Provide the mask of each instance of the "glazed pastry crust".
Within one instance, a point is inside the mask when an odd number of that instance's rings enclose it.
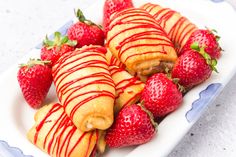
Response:
[[[33,127],[28,131],[27,136],[31,143],[35,145],[43,151],[47,153],[53,157],[89,157],[92,152],[98,143],[103,143],[104,138],[101,131],[94,131],[85,133],[76,128],[75,126],[69,118],[65,113],[63,108],[60,104],[54,103],[56,104],[51,104],[43,107],[36,112],[35,117],[35,123]],[[105,145],[100,145],[99,148],[104,150]]]
[[[134,104],[140,100],[141,94],[145,84],[136,78],[131,75],[126,71],[123,69],[116,66],[110,66],[109,68],[111,72],[112,79],[113,79],[116,86],[116,96],[114,109],[115,113],[117,113],[125,106],[129,105]]]
[[[118,60],[125,64],[128,71],[132,74],[149,75],[155,72],[155,67],[159,66],[160,62],[170,62],[174,64],[177,58],[175,50],[172,43],[168,38],[166,34],[161,27],[149,13],[142,9],[131,8],[122,11],[114,15],[109,26],[110,30],[108,31],[107,38],[107,44],[109,49]]]
[[[145,84],[138,79],[128,73],[125,69],[125,65],[122,63],[108,50],[106,54],[106,58],[108,62],[109,66],[109,70],[111,74],[111,76],[113,80],[115,85],[116,95],[114,110],[115,114],[116,114],[125,106],[129,105],[134,104],[139,101],[141,94],[142,91],[145,85]]]
[[[53,68],[53,78],[56,88],[59,99],[61,103],[64,107],[67,114],[72,120],[75,125],[82,131],[88,131],[96,129],[104,130],[110,127],[113,122],[113,111],[115,95],[115,90],[114,83],[112,79],[108,70],[108,65],[105,56],[105,48],[98,46],[86,46],[71,53],[71,54],[62,56]]]
[[[171,40],[174,44],[177,51],[178,52],[180,52],[183,47],[193,32],[197,30],[198,29],[196,25],[191,22],[185,17],[183,16],[178,12],[168,8],[164,8],[159,5],[155,4],[148,3],[146,4],[145,4],[141,7],[151,14],[166,32]]]
[[[117,58],[113,55],[109,49],[110,48],[107,48],[106,59],[109,66],[109,67],[112,66],[116,66],[120,68],[125,69],[126,68],[124,64]]]

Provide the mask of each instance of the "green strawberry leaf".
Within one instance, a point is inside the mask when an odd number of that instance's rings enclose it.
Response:
[[[205,59],[207,64],[211,67],[211,69],[217,73],[218,73],[218,72],[217,68],[216,70],[217,60],[211,58],[211,56],[207,53],[205,52],[205,48],[203,47],[201,47],[199,52],[204,58]]]
[[[193,42],[195,43],[192,43],[190,47],[192,47],[190,48],[199,52],[200,50],[199,43],[197,42]]]
[[[54,38],[53,40],[49,40],[47,36],[46,37],[43,42],[43,45],[49,50],[55,47],[56,47],[57,52],[58,51],[60,50],[62,45],[65,44],[66,44],[73,47],[77,45],[77,42],[74,40],[69,40],[68,36],[62,36],[60,32],[55,32],[54,34]]]
[[[216,68],[217,62],[216,60],[211,58],[211,56],[207,53],[205,52],[205,48],[204,46],[200,47],[198,42],[194,42],[191,46],[191,49],[195,50],[201,54],[204,58],[205,59],[207,64],[211,67],[212,70],[218,73],[217,69]]]
[[[179,83],[180,79],[178,78],[172,78],[172,82],[177,85]]]
[[[218,60],[214,59],[212,60],[211,61],[211,66],[212,70],[216,72],[217,73],[219,73],[217,69],[216,70],[217,61]]]
[[[187,92],[186,88],[178,83],[177,86],[178,84],[178,90],[183,94]]]
[[[103,29],[103,26],[99,24],[100,25],[96,25],[101,29]]]
[[[67,43],[69,39],[67,36],[63,36],[65,37],[62,37],[60,42],[63,43]]]
[[[43,41],[43,45],[47,47],[55,45],[54,44],[54,42],[48,39],[48,38],[47,34],[45,38]]]
[[[51,61],[38,59],[34,59],[30,58],[28,62],[26,64],[24,63],[19,65],[20,68],[23,67],[27,66],[28,70],[29,69],[34,66],[37,65],[47,65],[51,63]]]
[[[209,30],[209,32],[213,34],[215,36],[217,43],[219,41],[221,37],[218,35],[217,36],[218,32],[216,29],[210,29],[207,27],[205,28],[208,30]]]
[[[217,64],[217,60],[215,59],[213,59],[211,64],[214,66],[218,65]]]
[[[102,26],[100,25],[95,24],[95,23],[90,20],[86,19],[83,13],[79,8],[76,13],[75,11],[76,16],[80,22],[84,23],[91,26],[94,25],[100,28],[101,30],[102,28]]]
[[[211,32],[216,33],[218,33],[216,29],[211,29]]]
[[[77,41],[75,40],[68,40],[67,42],[67,46],[68,45],[73,47],[77,45]]]
[[[79,9],[78,9],[76,13],[76,16],[80,22],[84,22],[86,20],[85,16],[84,16],[82,11]]]
[[[222,38],[220,36],[216,35],[215,37],[217,42],[220,42],[218,41]]]

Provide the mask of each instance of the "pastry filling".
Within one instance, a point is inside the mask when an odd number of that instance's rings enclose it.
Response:
[[[151,60],[153,61],[149,61],[142,63],[141,63],[136,66],[136,70],[138,75],[139,77],[139,75],[146,76],[156,73],[165,72],[165,70],[167,67],[170,71],[173,68],[174,64],[174,62],[168,61],[163,61],[155,60]]]
[[[86,128],[83,128],[87,131],[96,129],[97,128],[101,128],[99,129],[103,130],[107,129],[107,125],[111,125],[113,123],[108,119],[110,118],[107,118],[101,115],[96,115],[96,114],[92,116],[89,116],[89,117],[85,119],[84,127]]]

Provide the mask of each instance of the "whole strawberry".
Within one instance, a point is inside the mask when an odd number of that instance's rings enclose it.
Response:
[[[51,63],[49,62],[51,61],[43,61],[34,59],[30,59],[27,64],[21,64],[18,72],[17,79],[24,97],[27,102],[31,107],[35,109],[41,107],[44,100],[45,99],[50,87],[52,83],[52,78],[51,69],[47,64]]]
[[[73,40],[69,40],[67,36],[62,36],[60,32],[55,32],[54,35],[54,39],[50,41],[46,35],[46,39],[43,42],[43,47],[41,49],[41,58],[42,60],[46,60],[51,61],[52,66],[60,57],[62,55],[65,53],[70,52],[74,50],[77,43],[77,41]]]
[[[221,56],[221,52],[222,50],[218,42],[220,38],[219,36],[215,35],[216,31],[215,30],[211,30],[207,29],[206,30],[202,29],[198,29],[200,30],[195,31],[190,37],[187,42],[182,49],[180,53],[180,55],[189,50],[191,50],[191,45],[194,43],[198,43],[200,47],[204,47],[205,48],[205,52],[209,54],[210,55],[212,59],[217,59]]]
[[[70,40],[76,40],[77,42],[77,43],[76,47],[79,48],[85,45],[99,45],[103,46],[104,45],[104,41],[105,39],[103,30],[97,25],[91,21],[86,19],[81,10],[78,9],[77,13],[77,17],[79,21],[71,26],[69,28],[67,33]]]
[[[105,137],[106,144],[111,148],[119,147],[123,147],[137,145],[145,143],[151,140],[155,134],[156,132],[156,125],[157,125],[153,120],[151,113],[147,113],[149,112],[143,107],[140,105],[134,104],[129,106],[125,106],[118,114],[112,126],[107,131],[107,133]]]
[[[177,85],[170,80],[165,74],[161,73],[157,73],[152,76],[147,80],[146,84],[142,93],[141,100],[143,101],[144,105],[153,115],[156,118],[162,117],[173,111],[178,108],[181,104],[183,99],[182,94],[178,89]]]
[[[216,68],[215,67],[217,63],[216,60],[212,60],[210,56],[205,52],[203,46],[201,49],[197,43],[195,43],[191,45],[192,49],[188,50],[185,52],[178,58],[172,71],[172,76],[173,78],[177,78],[179,79],[179,83],[187,89],[190,89],[195,86],[203,82],[211,76],[213,70],[217,72]]]
[[[118,12],[127,8],[134,7],[132,1],[133,0],[106,0],[104,4],[103,13],[103,26],[106,33],[108,30],[109,23],[111,15],[115,13],[116,12]]]

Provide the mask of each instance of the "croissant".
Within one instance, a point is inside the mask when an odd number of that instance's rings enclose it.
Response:
[[[96,153],[96,150],[104,151],[105,147],[104,136],[104,132],[96,130],[89,132],[82,132],[78,129],[76,127],[64,111],[63,106],[57,103],[55,103],[43,107],[37,111],[35,115],[35,119],[36,123],[34,125],[29,131],[27,135],[28,139],[35,145],[43,151],[47,153],[53,157],[90,157],[90,155]]]
[[[147,3],[140,8],[142,8],[149,12],[151,14],[167,33],[169,37],[174,44],[177,52],[180,52],[183,47],[193,32],[197,30],[198,29],[196,25],[192,23],[185,17],[180,14],[180,13],[168,8],[164,8],[159,5],[155,4]]]
[[[107,46],[114,56],[125,65],[127,70],[133,75],[144,76],[163,71],[167,67],[171,69],[173,65],[177,58],[177,54],[176,53],[173,45],[167,35],[161,27],[156,21],[149,13],[142,9],[133,8],[129,8],[115,14],[112,18],[109,27],[107,35]]]
[[[61,103],[65,109],[66,114],[70,117],[74,124],[82,131],[89,131],[95,129],[99,129],[104,130],[108,128],[112,125],[113,121],[113,111],[115,95],[115,88],[114,83],[108,70],[108,65],[105,57],[106,49],[102,47],[98,46],[85,46],[84,48],[78,49],[71,53],[63,55],[55,64],[52,69],[52,74],[58,97]]]

